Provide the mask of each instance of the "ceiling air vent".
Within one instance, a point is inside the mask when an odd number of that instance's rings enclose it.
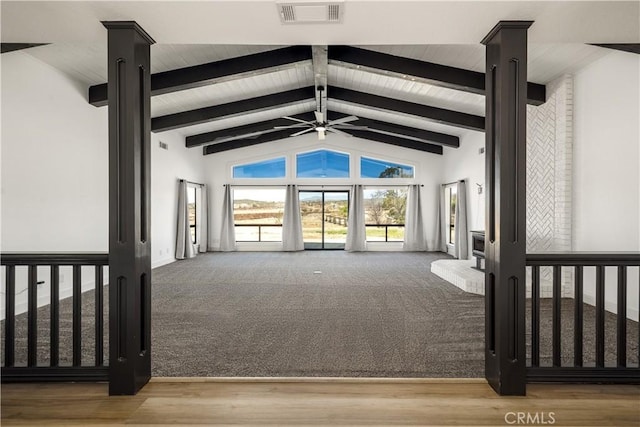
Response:
[[[344,3],[335,1],[329,2],[307,1],[309,2],[281,3],[277,3],[280,19],[283,24],[306,23],[341,23],[344,9]]]

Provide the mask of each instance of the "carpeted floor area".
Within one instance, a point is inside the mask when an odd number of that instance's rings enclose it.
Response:
[[[262,252],[211,253],[154,269],[152,279],[152,372],[154,376],[310,376],[425,377],[482,377],[484,373],[484,297],[467,293],[430,273],[431,262],[448,256],[440,253],[350,253],[342,251],[307,251],[298,253]],[[91,364],[93,349],[93,291],[83,294],[83,363]],[[65,299],[60,304],[61,365],[69,365],[71,358],[71,299]],[[570,364],[572,357],[573,299],[562,300],[562,364]],[[551,342],[551,300],[541,300],[541,362],[550,366]],[[595,310],[584,304],[585,365],[592,364],[595,335]],[[39,362],[45,366],[48,361],[48,306],[39,309]],[[19,315],[16,327],[16,359],[19,365],[26,361],[26,315]],[[615,363],[615,315],[606,313],[606,364]],[[628,362],[637,367],[638,322],[628,321]]]
[[[212,254],[159,268],[153,272],[153,371],[155,375],[274,376],[481,377],[483,371],[483,324],[482,297],[464,293],[430,273],[430,262],[443,255],[418,253],[347,253],[342,251],[306,252],[296,253],[232,253]]]

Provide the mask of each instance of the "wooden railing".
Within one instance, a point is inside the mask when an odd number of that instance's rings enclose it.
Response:
[[[52,381],[108,381],[108,367],[104,365],[104,315],[103,280],[104,266],[108,266],[108,253],[4,253],[0,255],[1,264],[5,269],[6,280],[5,293],[4,352],[2,371],[2,381],[7,382]],[[93,266],[95,278],[94,303],[94,330],[95,338],[93,363],[82,365],[82,266]],[[72,358],[70,365],[60,366],[60,268],[64,266],[70,266],[72,273]],[[38,361],[38,347],[39,343],[38,330],[38,286],[43,283],[38,281],[38,267],[50,267],[49,300],[49,366],[39,366]],[[27,345],[25,366],[16,366],[16,320],[20,315],[16,316],[16,267],[26,266],[27,272],[26,284],[27,300]]]
[[[531,269],[531,354],[530,363],[527,367],[527,381],[532,382],[577,382],[640,383],[640,349],[633,359],[637,360],[630,367],[627,362],[627,286],[639,287],[640,283],[627,283],[627,268],[640,265],[640,253],[576,253],[527,254],[526,263]],[[593,267],[595,271],[595,360],[592,367],[584,362],[584,307],[585,267]],[[617,277],[615,283],[608,282],[616,288],[616,355],[615,366],[605,365],[605,307],[606,267],[616,267]],[[541,290],[541,268],[551,268],[551,366],[541,366],[540,354]],[[571,287],[574,296],[573,313],[573,359],[571,364],[562,364],[562,329],[561,325],[562,307],[562,288],[563,282]],[[562,274],[567,271],[573,275],[567,275]]]
[[[257,239],[249,240],[236,240],[239,242],[273,242],[282,241],[281,237],[277,240],[263,240],[263,228],[281,228],[283,224],[235,224],[235,227],[253,228],[257,228]]]

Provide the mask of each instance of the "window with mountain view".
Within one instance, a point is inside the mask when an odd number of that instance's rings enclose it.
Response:
[[[278,158],[270,159],[258,162],[234,166],[233,169],[233,178],[284,178],[286,175],[286,161],[285,157],[280,157]]]
[[[282,241],[282,226],[285,198],[285,189],[249,188],[233,189],[234,220],[235,226],[236,242],[277,242]]]
[[[414,167],[412,166],[400,164],[384,160],[372,159],[374,158],[361,157],[360,168],[360,172],[361,178],[414,178]]]

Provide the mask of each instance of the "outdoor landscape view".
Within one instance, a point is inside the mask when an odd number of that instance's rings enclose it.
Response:
[[[254,242],[277,242],[282,240],[282,226],[285,198],[285,189],[234,189],[234,220],[236,227],[236,240]],[[300,191],[299,196],[304,242],[317,245],[312,247],[341,247],[346,241],[349,201],[349,191]],[[366,221],[366,233],[368,241],[402,241],[404,237],[404,225],[407,197],[407,189],[389,189],[377,188],[364,190],[364,205]]]

